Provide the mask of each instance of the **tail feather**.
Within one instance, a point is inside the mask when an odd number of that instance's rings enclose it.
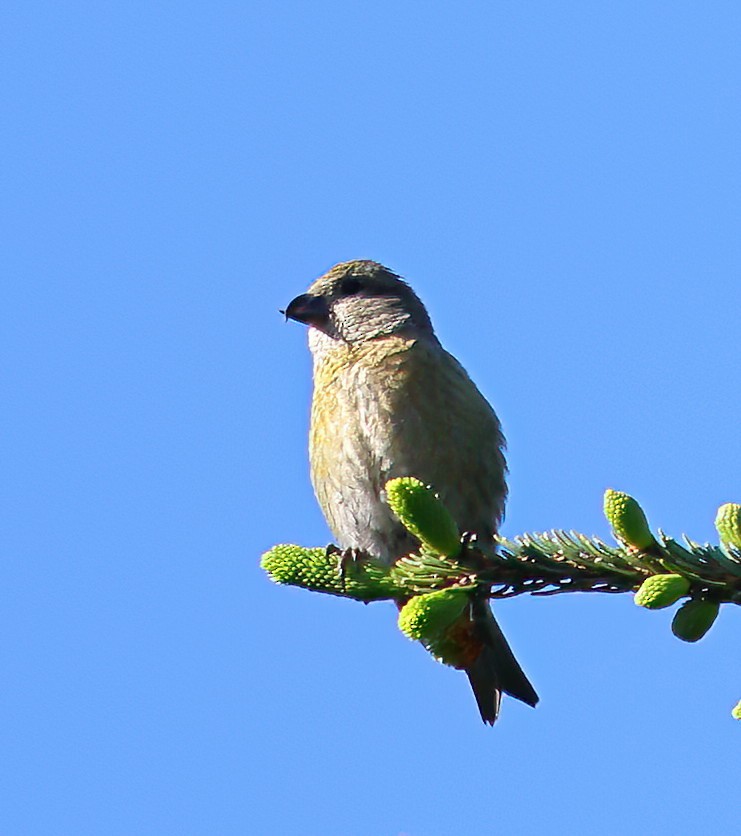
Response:
[[[474,600],[472,604],[471,616],[475,626],[478,638],[483,642],[483,648],[473,664],[466,669],[467,674],[483,721],[492,725],[498,717],[502,691],[534,707],[540,699],[517,661],[494,617],[487,600]]]

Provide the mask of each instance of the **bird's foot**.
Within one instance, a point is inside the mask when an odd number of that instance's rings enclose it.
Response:
[[[340,549],[335,544],[330,544],[325,551],[328,558],[335,557],[337,561],[337,571],[344,585],[349,570],[351,570],[356,566],[365,558],[365,554],[359,549],[355,548]]]
[[[476,532],[467,532],[462,533],[461,540],[462,547],[460,558],[464,564],[469,565],[476,569],[481,569],[485,568],[489,565],[488,556],[492,552],[492,547],[481,542]]]
[[[362,551],[356,548],[349,548],[339,552],[337,565],[338,571],[343,583],[347,577],[348,571],[354,569],[358,564],[363,559],[364,555]]]

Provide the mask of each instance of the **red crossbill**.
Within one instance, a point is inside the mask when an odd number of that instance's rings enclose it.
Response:
[[[353,261],[336,265],[287,306],[286,317],[309,325],[309,343],[313,358],[314,389],[310,433],[311,476],[316,496],[339,547],[356,549],[391,562],[418,548],[413,538],[393,515],[384,499],[384,484],[394,477],[413,476],[432,486],[451,512],[461,530],[474,533],[483,547],[489,546],[502,518],[507,493],[503,435],[497,415],[455,358],[439,342],[426,309],[411,287],[388,269],[373,261]],[[452,641],[460,641],[460,667],[466,671],[483,720],[490,724],[497,719],[502,691],[534,706],[539,698],[515,658],[493,616],[487,600],[476,598],[451,633]]]

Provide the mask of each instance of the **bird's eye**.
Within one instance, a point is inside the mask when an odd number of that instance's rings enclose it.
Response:
[[[351,276],[344,279],[341,284],[340,291],[343,296],[348,296],[355,295],[363,289],[363,284],[358,278]]]

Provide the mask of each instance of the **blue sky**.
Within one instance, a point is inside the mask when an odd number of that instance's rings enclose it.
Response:
[[[706,640],[687,646],[670,635],[670,613],[640,611],[627,596],[520,597],[497,606],[498,617],[543,700],[535,711],[508,699],[493,730],[481,724],[463,675],[438,665],[398,633],[391,605],[364,606],[271,585],[258,567],[260,554],[278,541],[322,545],[330,539],[310,489],[306,448],[311,375],[304,330],[276,312],[333,263],[351,258],[376,258],[406,276],[427,303],[439,334],[497,408],[508,436],[511,496],[504,534],[563,527],[608,537],[600,502],[606,486],[628,491],[641,501],[654,525],[706,541],[719,503],[741,500],[738,312],[741,307],[741,6],[732,2],[278,3],[7,3],[0,12],[0,63],[3,75],[3,414],[2,751],[2,832],[30,834],[396,834],[691,833],[711,821],[717,833],[734,829],[741,727],[729,714],[741,694],[738,660],[739,613],[727,607]]]

